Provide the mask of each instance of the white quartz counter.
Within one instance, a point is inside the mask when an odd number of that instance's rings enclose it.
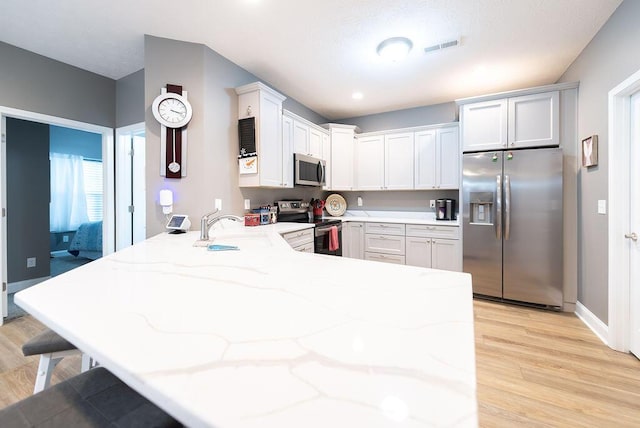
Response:
[[[356,222],[378,222],[393,223],[416,224],[432,225],[451,226],[459,226],[459,220],[446,221],[444,220],[436,220],[434,213],[421,212],[391,211],[375,211],[353,210],[349,210],[342,216],[333,218],[338,218],[345,222],[351,221]]]
[[[477,410],[471,277],[466,274],[296,252],[287,247],[278,234],[304,226],[281,223],[272,226],[246,227],[212,231],[214,242],[238,245],[239,251],[214,252],[194,245],[198,232],[176,235],[162,234],[17,293],[16,302],[38,319],[87,352],[126,383],[190,427],[432,427],[477,427]]]

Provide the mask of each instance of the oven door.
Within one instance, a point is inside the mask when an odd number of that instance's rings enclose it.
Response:
[[[314,243],[315,253],[339,256],[342,256],[342,223],[334,224],[315,226],[315,234]],[[334,227],[335,227],[336,232],[332,232]]]

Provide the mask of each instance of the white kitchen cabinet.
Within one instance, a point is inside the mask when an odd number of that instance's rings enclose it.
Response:
[[[330,157],[331,175],[331,190],[338,191],[348,191],[354,189],[354,147],[355,127],[342,125],[330,124],[329,126],[331,145]]]
[[[285,115],[282,115],[282,151],[283,159],[282,163],[283,169],[282,177],[283,187],[292,188],[294,185],[294,171],[293,148],[293,119]]]
[[[290,112],[286,111],[283,113],[293,120],[293,153],[299,153],[319,158],[323,158],[323,136],[326,132],[324,130],[300,117]]]
[[[414,155],[415,167],[414,189],[459,189],[460,165],[458,126],[447,126],[442,128],[417,131],[415,135],[415,151]]]
[[[282,236],[294,250],[302,252],[307,252],[314,253],[314,229],[312,228],[302,230],[290,232],[282,234]]]
[[[530,147],[555,146],[559,145],[559,91],[552,91],[462,105],[461,118],[463,148],[464,152]]]
[[[459,227],[454,226],[421,225],[411,224],[406,224],[406,243],[405,256],[406,264],[416,266],[438,269],[457,271],[462,271],[462,259],[461,246],[459,238]]]
[[[405,225],[392,223],[372,223],[365,223],[365,259],[401,264],[405,264]]]
[[[559,146],[559,91],[543,93],[509,98],[508,103],[508,148],[516,148],[546,146]]]
[[[365,234],[364,223],[360,222],[344,222],[342,230],[343,257],[346,257],[360,259],[364,259],[364,236]]]
[[[366,136],[356,138],[354,151],[355,155],[355,181],[356,189],[361,190],[384,190],[384,170],[385,164],[384,135],[377,135],[373,136]]]
[[[323,186],[323,190],[332,190],[332,171],[333,167],[331,159],[331,142],[330,135],[326,132],[321,132],[322,148],[322,159],[326,160],[325,169],[325,186]]]
[[[414,132],[403,132],[399,133],[386,134],[384,137],[385,143],[385,157],[384,190],[404,190],[413,189],[414,183]]]
[[[285,161],[290,153],[288,147],[283,147],[282,128],[282,103],[286,98],[262,83],[257,82],[236,88],[238,96],[238,115],[239,119],[255,117],[255,143],[257,155],[257,173],[239,173],[239,187],[292,187],[292,183],[285,179],[291,171]]]

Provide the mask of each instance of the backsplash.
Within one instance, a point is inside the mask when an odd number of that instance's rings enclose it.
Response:
[[[325,197],[332,193],[337,193],[342,195],[345,199],[349,210],[399,211],[416,212],[435,212],[429,206],[429,200],[434,199],[448,198],[459,200],[459,195],[458,190],[427,190],[425,191],[357,191],[335,192],[328,192],[323,195]],[[357,197],[362,197],[363,204],[360,208],[357,204]]]

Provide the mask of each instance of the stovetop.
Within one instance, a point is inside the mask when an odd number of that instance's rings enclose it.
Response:
[[[274,204],[278,207],[278,222],[312,223],[317,226],[321,226],[337,224],[341,223],[341,220],[328,218],[310,218],[309,211],[310,204],[307,202],[303,202],[300,200],[291,200],[287,201],[278,201]]]

